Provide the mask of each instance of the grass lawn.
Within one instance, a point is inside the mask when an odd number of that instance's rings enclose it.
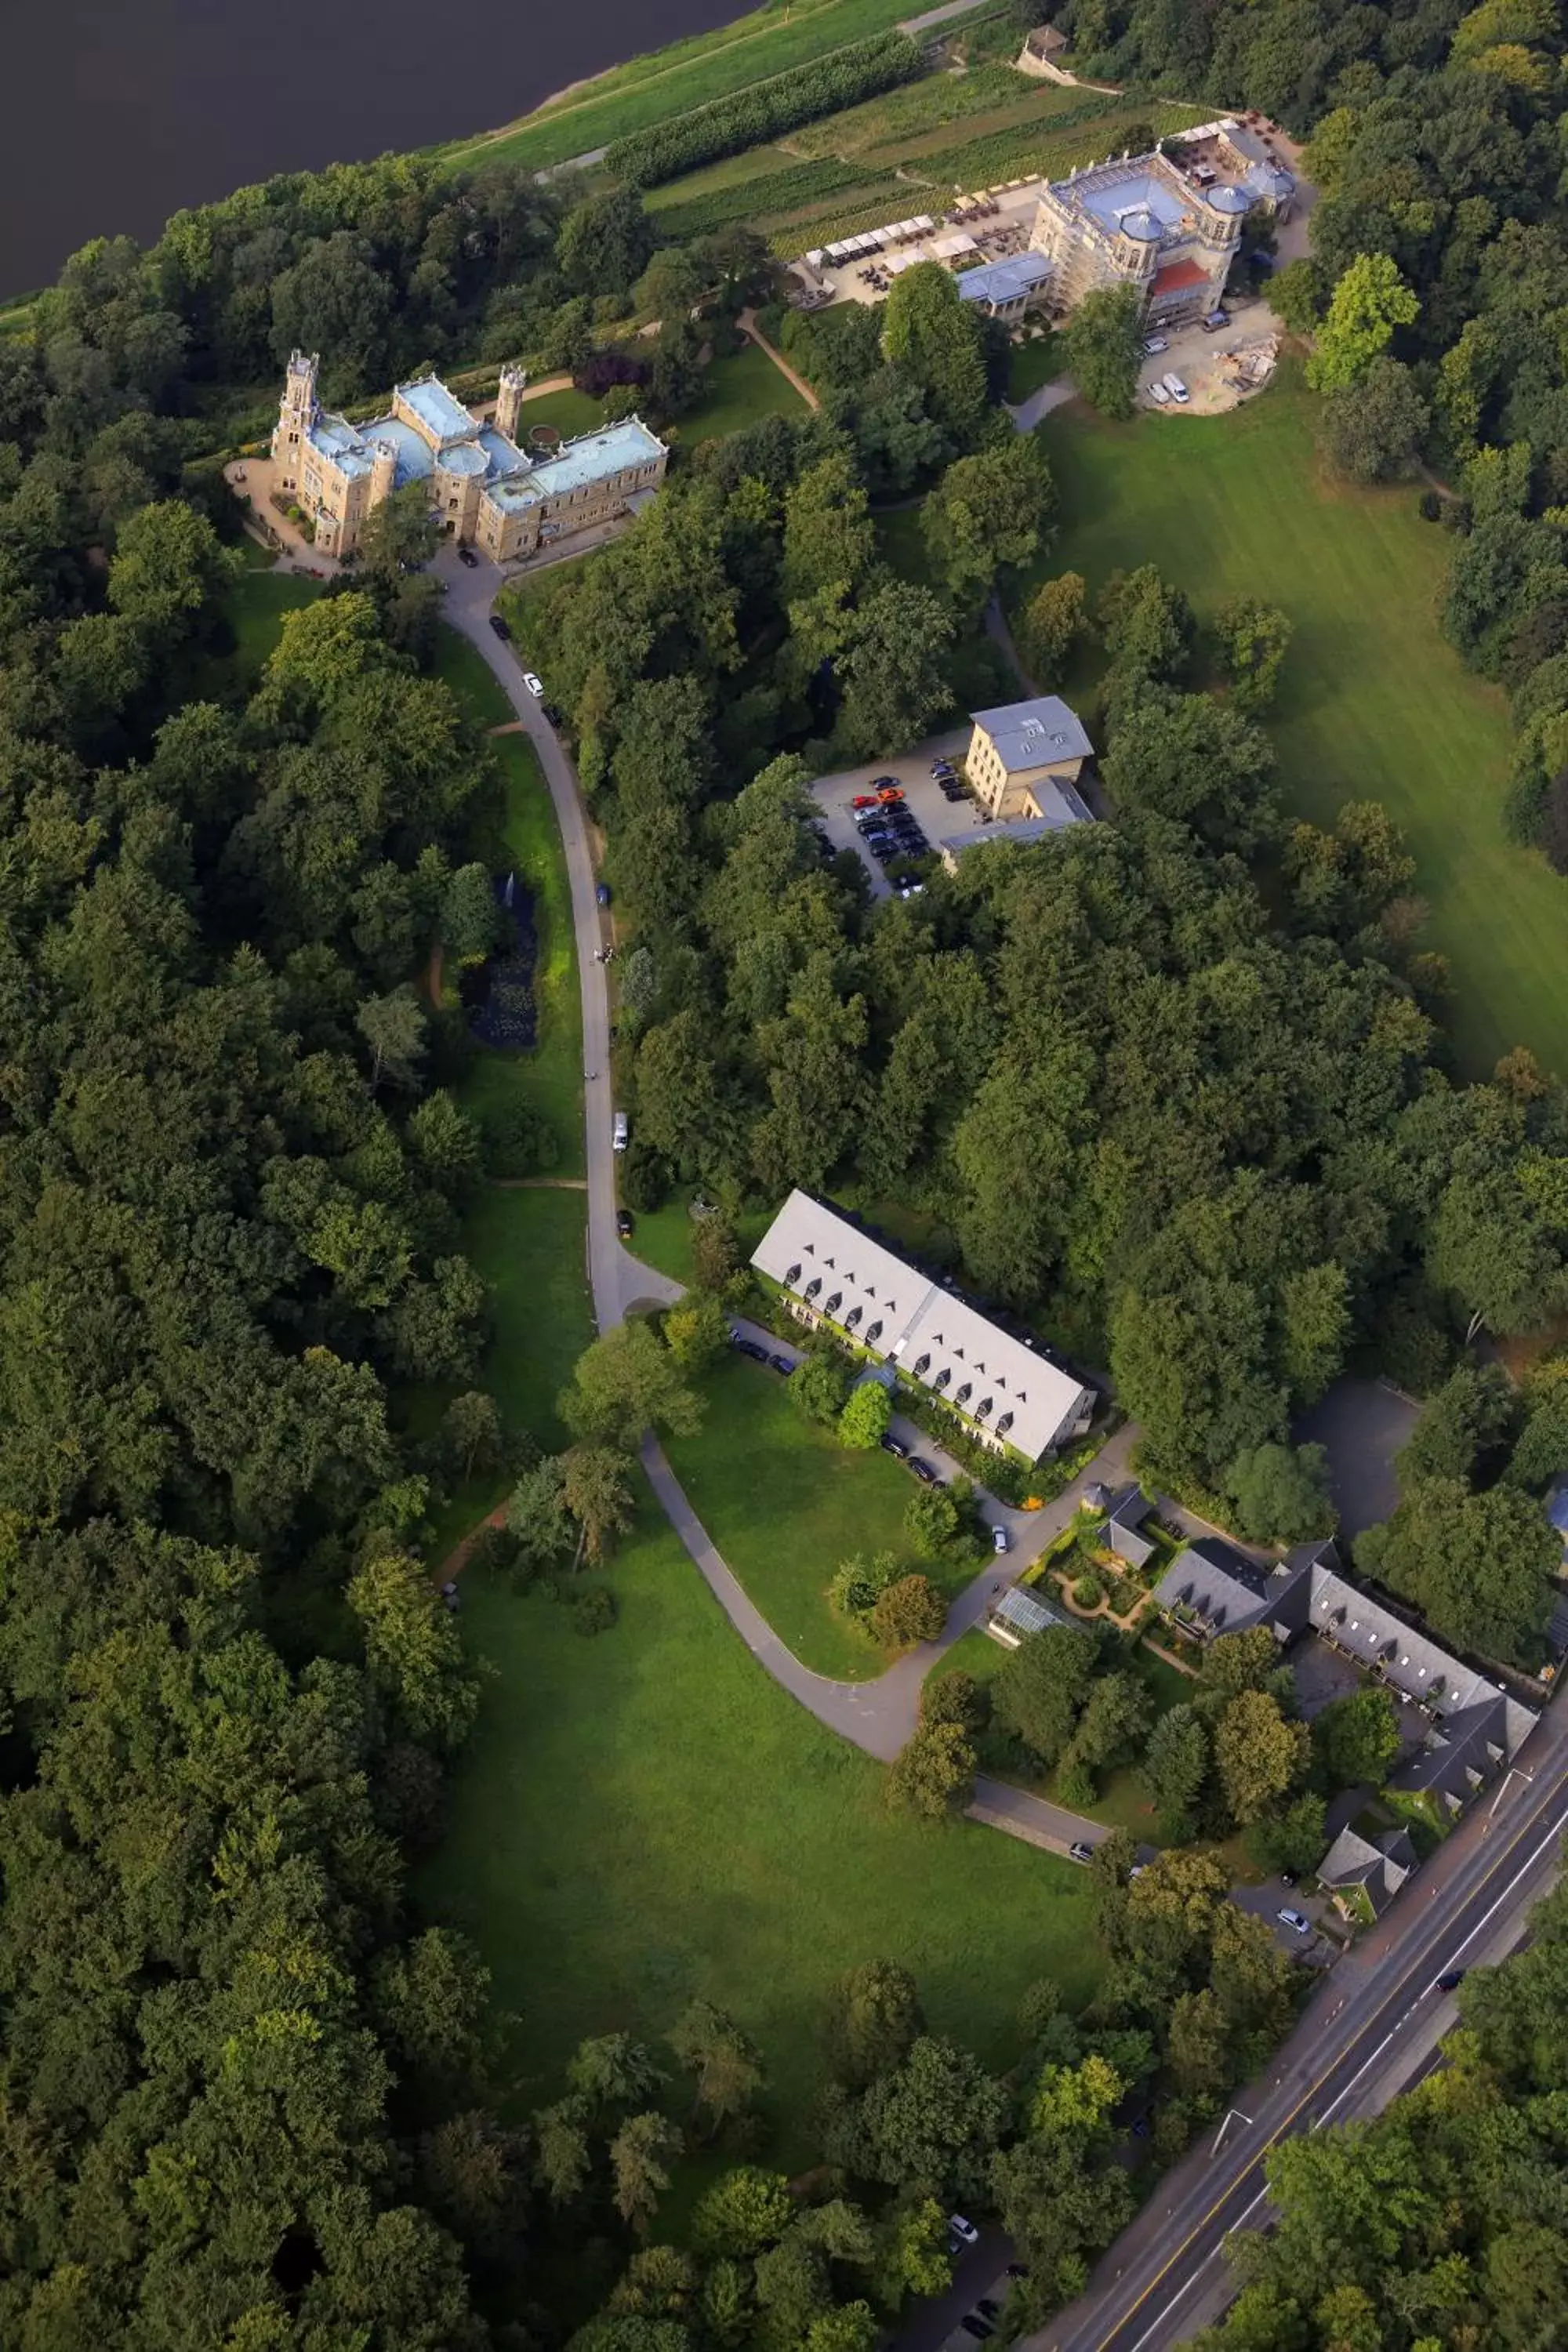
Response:
[[[689,1212],[690,1192],[682,1186],[658,1212],[637,1212],[631,1247],[637,1256],[688,1286],[694,1279],[692,1238],[698,1227]],[[771,1211],[761,1209],[739,1215],[733,1222],[742,1258],[747,1258],[762,1239],[771,1221]]]
[[[801,1417],[779,1373],[736,1357],[720,1365],[701,1384],[709,1404],[700,1435],[667,1444],[669,1459],[710,1538],[774,1631],[808,1669],[841,1679],[866,1679],[882,1672],[889,1658],[868,1637],[830,1611],[826,1588],[843,1559],[886,1549],[906,1553],[901,1522],[915,1485],[888,1454],[845,1449],[831,1432]],[[945,1589],[959,1590],[976,1572],[973,1564],[945,1574],[907,1555],[910,1570],[923,1568]]]
[[[1057,412],[1039,428],[1060,490],[1060,531],[1037,578],[1076,568],[1096,591],[1112,569],[1151,562],[1188,593],[1204,620],[1235,592],[1257,591],[1287,610],[1295,629],[1270,726],[1287,807],[1325,824],[1348,799],[1379,799],[1406,833],[1430,911],[1427,941],[1449,958],[1454,985],[1450,1024],[1465,1073],[1479,1076],[1515,1044],[1527,1044],[1548,1067],[1568,1072],[1568,993],[1563,987],[1568,893],[1538,856],[1508,843],[1500,818],[1511,741],[1502,694],[1472,676],[1439,635],[1434,613],[1450,548],[1444,534],[1418,520],[1414,489],[1354,490],[1321,475],[1311,437],[1312,403],[1290,367],[1273,389],[1223,418],[1146,416],[1129,425],[1110,425],[1078,407]]]
[[[737,432],[774,413],[800,417],[807,405],[785,376],[759,347],[748,341],[738,352],[716,358],[705,373],[703,396],[698,407],[679,421],[679,437],[689,444]]]
[[[552,426],[567,438],[596,429],[603,422],[602,403],[571,386],[524,400],[520,415],[519,436],[526,446],[529,432],[535,426]]]
[[[1005,398],[1016,404],[1064,372],[1064,363],[1059,341],[1047,331],[1037,340],[1026,340],[1009,351]]]
[[[516,715],[500,682],[471,642],[454,629],[444,625],[438,630],[434,671],[462,705],[466,715],[476,726],[485,729],[510,723]]]
[[[474,1936],[494,1974],[497,2009],[513,2013],[520,2110],[557,2095],[565,2056],[582,2036],[623,2029],[656,2036],[698,1995],[728,2010],[761,2046],[769,2070],[768,2111],[781,2127],[763,2160],[795,2168],[816,2154],[806,2118],[821,2081],[819,2021],[825,1990],[846,1968],[874,1956],[899,1959],[915,1972],[930,2022],[1003,2066],[1018,2055],[1011,2020],[1026,1986],[1050,1974],[1075,2004],[1089,1994],[1097,1968],[1089,1886],[1074,1866],[976,1824],[924,1825],[888,1811],[883,1769],[820,1727],[749,1657],[667,1526],[651,1511],[612,1570],[621,1617],[608,1634],[584,1641],[559,1606],[475,1578],[465,1593],[464,1634],[489,1667],[478,1727],[453,1776],[450,1827],[419,1885],[424,1905]]]
[[[892,26],[909,13],[908,0],[770,0],[770,4],[728,25],[629,61],[566,93],[502,131],[441,150],[453,167],[525,163],[536,169],[563,161]]]
[[[199,691],[220,700],[247,700],[257,688],[267,662],[279,640],[284,615],[312,603],[321,593],[321,583],[297,574],[247,566],[226,589],[222,603],[235,635],[233,650],[205,661]]]
[[[477,1113],[516,1090],[548,1117],[557,1138],[559,1156],[552,1173],[573,1177],[584,1174],[582,1017],[568,880],[560,836],[546,784],[532,746],[522,734],[493,737],[491,749],[503,772],[506,791],[504,824],[500,840],[487,846],[486,856],[498,871],[510,861],[532,894],[537,939],[534,990],[537,1020],[536,1045],[525,1054],[483,1051],[470,1066],[462,1091],[465,1105]]]

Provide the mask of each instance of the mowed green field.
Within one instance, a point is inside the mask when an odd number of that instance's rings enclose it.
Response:
[[[1521,1042],[1557,1072],[1568,1074],[1568,892],[1537,855],[1510,845],[1500,825],[1511,739],[1503,695],[1468,672],[1439,633],[1436,614],[1451,546],[1444,533],[1419,520],[1414,488],[1358,491],[1324,478],[1310,435],[1311,401],[1289,369],[1278,384],[1237,412],[1216,418],[1152,415],[1114,426],[1077,407],[1056,412],[1040,429],[1060,492],[1060,532],[1036,577],[1078,569],[1096,592],[1110,571],[1151,562],[1184,591],[1205,621],[1227,597],[1246,590],[1280,605],[1295,624],[1279,698],[1269,719],[1287,807],[1326,824],[1347,800],[1380,800],[1406,833],[1431,914],[1426,942],[1449,958],[1454,985],[1449,1018],[1458,1058],[1467,1075],[1485,1075],[1501,1054]]]
[[[895,1958],[914,1970],[931,2023],[1001,2065],[1018,2055],[1013,2016],[1027,1984],[1050,1975],[1075,2003],[1088,1996],[1098,1963],[1087,1873],[1005,1836],[967,1822],[921,1824],[886,1806],[884,1769],[816,1725],[750,1657],[652,1504],[611,1570],[621,1615],[612,1631],[590,1641],[574,1633],[568,1610],[477,1576],[465,1583],[464,1632],[472,1654],[489,1664],[479,1725],[452,1777],[450,1826],[418,1889],[426,1908],[472,1934],[493,1972],[497,2009],[515,2013],[516,2105],[524,2110],[558,2095],[565,2058],[579,2037],[619,2030],[657,2036],[699,1995],[730,2011],[762,2047],[771,2077],[764,2105],[781,2126],[763,2160],[793,2168],[815,2155],[807,2116],[822,2078],[818,2053],[823,1996],[838,1973],[867,1958]]]
[[[888,1550],[907,1556],[901,1522],[915,1484],[888,1453],[847,1449],[828,1428],[805,1420],[791,1399],[784,1376],[742,1358],[725,1360],[700,1383],[708,1411],[699,1436],[666,1443],[668,1458],[706,1531],[774,1631],[807,1668],[832,1677],[859,1681],[879,1675],[889,1660],[871,1638],[831,1612],[826,1591],[838,1565],[852,1556]],[[972,1567],[947,1580],[956,1590],[975,1571]],[[908,1556],[910,1571],[923,1564]]]

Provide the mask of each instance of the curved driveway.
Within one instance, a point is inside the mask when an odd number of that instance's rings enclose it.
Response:
[[[491,604],[504,575],[486,562],[469,569],[444,548],[432,567],[447,589],[443,617],[476,647],[501,686],[539,757],[561,832],[570,884],[583,1014],[586,1141],[588,1269],[596,1324],[606,1331],[639,1305],[671,1303],[682,1286],[634,1257],[617,1237],[607,978],[596,956],[610,932],[597,904],[587,822],[574,770],[538,700],[523,687],[521,664],[489,625]],[[1125,1427],[1112,1437],[1089,1470],[1043,1511],[1026,1516],[988,1506],[1013,1533],[1013,1549],[973,1580],[952,1606],[942,1641],[910,1653],[872,1683],[849,1684],[814,1675],[788,1650],[755,1607],[704,1529],[656,1439],[646,1439],[641,1454],[651,1485],[678,1535],[734,1628],[766,1671],[824,1725],[874,1757],[889,1760],[908,1740],[917,1723],[920,1688],[936,1658],[982,1619],[997,1583],[1016,1580],[1072,1516],[1089,1479],[1121,1482],[1135,1433]],[[976,1788],[975,1816],[1026,1841],[1060,1850],[1077,1841],[1098,1843],[1107,1828],[1005,1785],[982,1780]],[[939,1447],[910,1425],[905,1439],[953,1473]],[[756,1333],[776,1350],[781,1345],[771,1334]]]

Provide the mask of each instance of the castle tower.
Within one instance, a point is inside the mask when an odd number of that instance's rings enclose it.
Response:
[[[495,416],[496,428],[509,439],[515,440],[519,429],[521,403],[527,382],[527,371],[515,363],[501,369]]]
[[[280,488],[297,488],[301,449],[319,411],[316,393],[319,355],[307,355],[296,349],[290,353],[278,421],[272,438],[271,456],[281,473]]]
[[[373,461],[366,511],[375,509],[391,494],[395,486],[397,449],[390,440],[373,442]]]

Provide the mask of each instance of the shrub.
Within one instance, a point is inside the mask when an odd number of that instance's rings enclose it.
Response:
[[[1079,1608],[1089,1612],[1098,1608],[1104,1596],[1104,1589],[1100,1575],[1092,1570],[1087,1570],[1075,1580],[1071,1589],[1072,1599]]]
[[[621,1178],[621,1195],[626,1203],[638,1213],[650,1213],[663,1205],[671,1190],[673,1176],[668,1164],[660,1154],[633,1141],[624,1155]]]
[[[769,141],[779,134],[913,79],[922,68],[922,50],[910,37],[896,32],[876,36],[612,143],[605,158],[607,169],[622,181],[636,186],[654,186],[709,163]]]
[[[519,1548],[516,1538],[504,1526],[487,1524],[481,1528],[469,1546],[464,1563],[465,1572],[502,1573],[512,1570],[518,1559]]]
[[[595,1585],[578,1593],[572,1604],[572,1622],[574,1631],[587,1638],[609,1629],[616,1620],[616,1606],[614,1595],[607,1586]]]
[[[922,1574],[913,1573],[890,1583],[879,1595],[870,1613],[870,1630],[883,1647],[900,1649],[939,1640],[946,1623],[947,1603],[936,1587]]]
[[[894,1554],[883,1552],[868,1559],[858,1555],[841,1563],[829,1586],[829,1604],[839,1614],[857,1621],[868,1617],[882,1595],[898,1578],[899,1565]]]

